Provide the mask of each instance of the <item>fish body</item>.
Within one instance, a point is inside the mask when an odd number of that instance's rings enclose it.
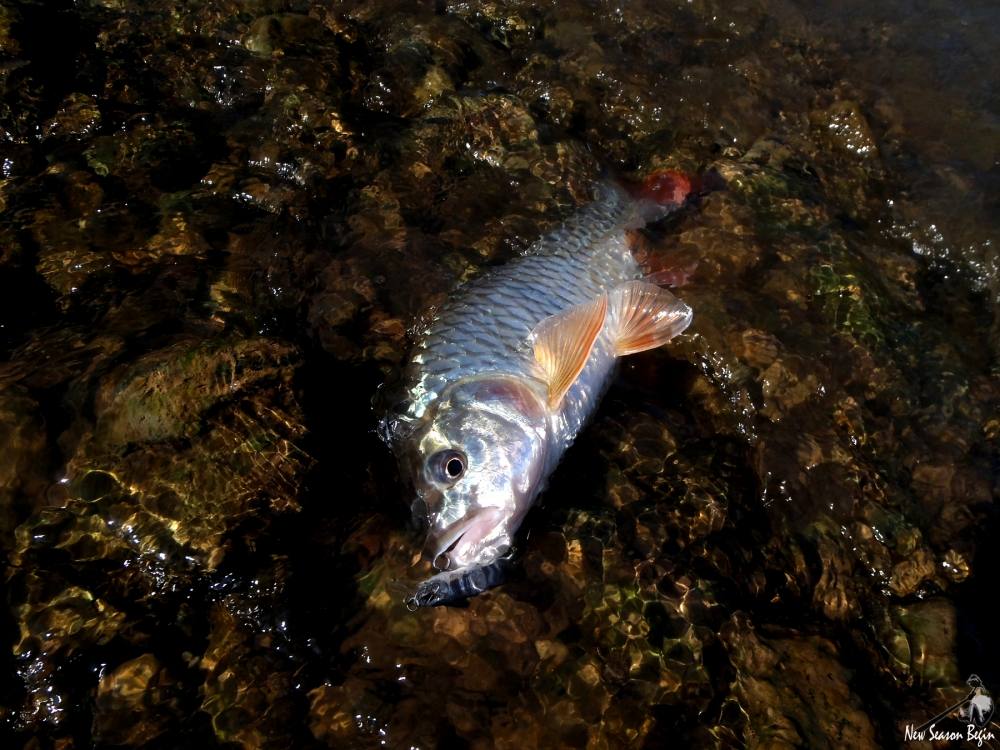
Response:
[[[404,374],[405,397],[401,409],[385,421],[386,433],[417,493],[414,509],[428,523],[428,553],[440,571],[466,571],[466,576],[449,575],[449,580],[472,580],[474,569],[492,565],[507,554],[522,519],[605,392],[620,356],[658,346],[688,327],[692,310],[667,291],[641,280],[642,272],[629,247],[627,231],[661,217],[681,203],[691,187],[676,173],[661,173],[650,178],[636,196],[614,183],[600,183],[593,201],[513,261],[463,285],[422,327]]]

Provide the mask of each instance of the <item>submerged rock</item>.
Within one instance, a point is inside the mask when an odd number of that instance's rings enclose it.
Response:
[[[173,683],[168,673],[154,655],[147,653],[122,664],[102,677],[97,690],[95,716],[93,731],[95,739],[115,745],[142,746],[167,731],[177,715],[177,701],[172,689]]]
[[[5,459],[0,466],[0,553],[7,554],[14,544],[14,530],[24,513],[33,511],[37,505],[44,502],[49,484],[45,472],[48,457],[45,423],[38,411],[38,405],[22,387],[8,387],[0,391],[0,442],[5,448]]]
[[[954,608],[947,600],[934,599],[907,606],[893,607],[889,626],[893,631],[889,644],[896,666],[910,679],[922,684],[940,685],[955,684],[960,679],[955,655],[957,628]]]
[[[110,1],[0,7],[0,347],[0,443],[0,552],[5,558],[11,676],[0,683],[18,744],[283,747],[534,746],[613,747],[872,746],[896,741],[896,717],[922,715],[961,688],[958,657],[991,659],[990,618],[967,603],[985,590],[996,495],[1000,274],[995,238],[995,125],[981,118],[980,83],[941,81],[925,14],[871,14],[785,5],[532,3],[315,3],[304,0],[213,0],[188,6]],[[372,435],[371,392],[400,366],[413,322],[463,281],[511,259],[589,198],[595,179],[643,176],[664,167],[697,175],[697,194],[679,213],[633,236],[647,262],[696,311],[692,329],[665,349],[630,359],[527,523],[511,581],[459,607],[407,613],[406,583],[426,574],[389,457]],[[975,30],[993,28],[966,8],[931,24],[965,71],[992,57]]]
[[[302,439],[301,413],[289,386],[298,358],[293,348],[261,340],[182,341],[117,369],[102,383],[95,400],[96,422],[93,432],[82,437],[66,469],[64,505],[36,513],[19,527],[9,575],[15,594],[13,605],[21,635],[14,650],[28,681],[28,705],[21,714],[25,727],[62,722],[61,709],[49,704],[68,654],[95,654],[114,640],[139,645],[168,617],[180,647],[191,635],[189,592],[206,585],[208,575],[222,564],[231,543],[225,538],[251,517],[255,526],[299,509],[298,489],[311,460],[296,444]],[[152,738],[170,724],[170,711],[156,703],[144,733],[122,726],[117,711],[139,711],[122,689],[105,682],[98,686],[97,733],[110,738]],[[73,585],[74,574],[52,562],[68,555],[79,574],[114,569],[112,576],[98,576],[85,586]],[[155,671],[147,662],[123,668],[129,674]]]
[[[297,733],[295,723],[293,675],[272,655],[253,648],[252,635],[239,626],[223,608],[215,607],[211,621],[212,626],[207,647],[198,665],[205,675],[201,710],[210,716],[215,737],[221,742],[236,744],[244,748],[267,748],[288,747]]]
[[[855,747],[878,747],[875,730],[851,687],[851,674],[841,665],[835,645],[824,638],[799,636],[785,637],[768,637],[758,634],[746,617],[736,616],[723,633],[738,672],[735,692],[749,717],[748,744],[774,747],[837,747],[845,744]]]

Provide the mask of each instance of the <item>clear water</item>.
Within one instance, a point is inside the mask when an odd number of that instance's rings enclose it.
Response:
[[[5,561],[0,720],[14,747],[422,747],[903,746],[905,732],[967,695],[969,674],[1000,690],[993,595],[997,527],[1000,341],[998,12],[992,3],[629,2],[455,3],[83,0],[0,4],[0,551]],[[602,171],[634,177],[662,166],[708,176],[717,189],[642,239],[652,258],[687,280],[676,290],[696,311],[689,333],[665,349],[632,358],[528,520],[511,582],[459,607],[406,611],[405,586],[428,572],[391,457],[375,437],[371,395],[399,371],[412,321],[462,280],[508,259],[579,206]]]

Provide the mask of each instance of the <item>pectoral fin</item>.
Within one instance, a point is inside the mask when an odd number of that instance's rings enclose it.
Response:
[[[615,354],[623,356],[658,347],[685,330],[692,320],[692,310],[668,291],[652,284],[640,281],[631,281],[616,287],[610,294],[608,314],[610,318],[615,346]]]
[[[548,317],[537,325],[532,334],[534,353],[548,387],[548,403],[551,408],[556,407],[582,370],[592,350],[594,343],[604,324],[608,308],[608,296],[603,294],[597,299],[574,307],[562,313]]]

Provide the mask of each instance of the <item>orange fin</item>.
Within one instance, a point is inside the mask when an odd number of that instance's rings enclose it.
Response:
[[[551,409],[557,406],[581,372],[590,354],[598,335],[603,327],[608,308],[608,296],[603,294],[595,300],[578,305],[562,313],[548,317],[539,323],[531,334],[535,357],[544,375],[548,388],[548,403]]]
[[[619,357],[659,347],[686,329],[691,322],[693,313],[689,307],[668,291],[655,285],[641,281],[631,281],[618,286],[610,293],[609,310],[615,345],[615,352]]]

